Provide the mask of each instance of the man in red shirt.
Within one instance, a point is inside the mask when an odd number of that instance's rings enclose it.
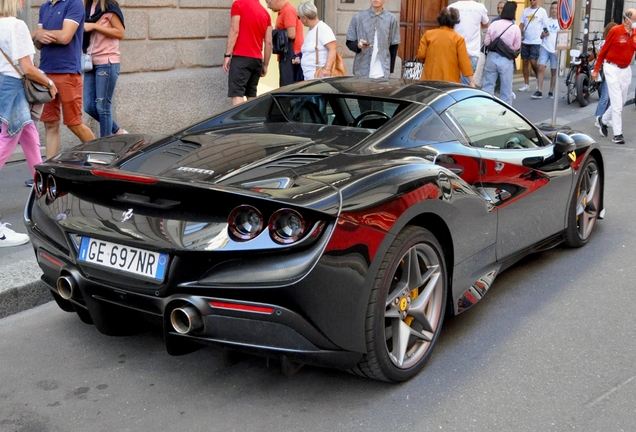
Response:
[[[622,132],[622,109],[627,99],[627,93],[632,77],[630,65],[636,51],[636,9],[629,8],[623,15],[623,25],[617,25],[610,30],[599,54],[593,71],[591,75],[592,79],[597,79],[600,68],[602,64],[610,100],[610,108],[601,116],[597,117],[600,132],[603,137],[608,135],[608,123],[611,122],[614,135],[612,141],[617,144],[626,144]]]
[[[278,58],[279,64],[279,85],[282,86],[298,81],[296,78],[300,64],[299,57],[297,62],[293,63],[295,58],[301,56],[301,49],[304,42],[303,24],[298,18],[296,8],[286,0],[267,0],[268,7],[273,11],[278,13],[274,29],[277,30],[286,30],[288,41],[288,52],[285,54],[280,54]]]
[[[272,49],[272,33],[271,18],[268,11],[260,4],[259,0],[235,0],[231,7],[231,21],[223,64],[223,70],[228,76],[228,97],[232,98],[233,105],[243,102],[245,97],[249,100],[255,98],[258,84],[260,77],[266,75]]]

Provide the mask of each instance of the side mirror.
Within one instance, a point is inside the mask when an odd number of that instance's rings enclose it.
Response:
[[[576,150],[576,145],[574,141],[570,136],[560,132],[556,134],[553,143],[555,147],[555,154],[559,156]]]

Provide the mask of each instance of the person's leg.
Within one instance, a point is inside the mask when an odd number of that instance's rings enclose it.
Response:
[[[40,149],[40,142],[39,135],[34,123],[32,121],[22,129],[19,140],[29,168],[33,176],[35,172],[34,166],[38,164],[42,163],[42,159]]]
[[[96,104],[95,99],[96,101],[96,83],[95,68],[92,70],[84,73],[83,90],[83,108],[86,113],[94,119],[99,122],[99,115],[97,111]]]
[[[622,136],[622,110],[627,100],[627,95],[632,77],[631,72],[631,68],[628,67],[624,69],[616,68],[618,73],[618,80],[619,86],[618,90],[619,96],[618,94],[619,101],[617,105],[619,105],[618,111],[614,111],[615,109],[613,99],[611,109],[613,110],[612,117],[612,130],[614,136]],[[610,93],[610,98],[612,97]]]
[[[476,69],[476,68],[478,61],[478,57],[469,56],[471,64],[471,69],[472,67],[473,73]],[[462,84],[466,85],[470,85],[470,81],[469,77],[465,77],[460,71],[460,77]]]
[[[608,108],[610,104],[606,81],[603,81],[601,85],[599,103],[598,101],[597,107],[595,113],[595,117],[602,116]]]
[[[538,61],[538,66],[536,75],[537,79],[537,92],[533,96],[534,98],[538,98],[539,94],[542,93],[542,86],[544,78],[545,69],[549,61],[549,55],[548,51],[544,48],[540,46],[540,51]]]
[[[618,72],[619,68],[610,64],[606,63],[604,65],[606,84],[607,82],[607,90],[610,102],[610,107],[603,115],[601,120],[603,124],[607,125],[611,121],[613,127],[616,127],[615,122],[619,123],[618,129],[622,131],[622,126],[620,118],[622,107],[622,96],[621,85],[619,81],[619,76]]]
[[[58,87],[61,103],[63,118],[63,122],[82,142],[86,142],[95,139],[95,136],[91,129],[83,123],[82,116],[82,77],[78,74],[65,74],[63,91]]]
[[[501,60],[499,63],[499,74],[501,82],[500,89],[500,98],[505,102],[512,105],[513,101],[513,92],[512,92],[514,65],[512,61],[501,56]]]
[[[529,85],[529,64],[530,54],[529,45],[521,43],[521,48],[522,69],[524,81],[525,86],[524,87]]]
[[[119,74],[120,63],[109,63],[104,65],[96,65],[95,68],[96,107],[99,115],[100,131],[100,136],[103,137],[112,134],[113,128],[113,123],[111,109],[112,99]]]
[[[498,54],[493,52],[492,53],[488,53],[484,67],[482,83],[482,90],[494,96],[495,90],[495,85],[498,75],[497,66],[494,59]]]
[[[553,94],[555,89],[556,81],[557,69],[555,68],[551,68],[550,91],[549,89],[549,92]]]
[[[4,123],[0,123],[0,170],[12,154],[16,147],[18,143],[20,135],[19,133],[12,137],[8,135],[7,130],[7,125]]]
[[[50,121],[44,122],[45,128],[45,136],[46,158],[50,159],[59,153],[60,144],[61,140],[60,131],[60,121],[59,120],[55,121]]]
[[[537,74],[537,91],[542,94],[542,85],[544,78],[544,74],[546,66],[541,64],[539,64]]]
[[[249,58],[238,56],[233,56],[230,63],[228,74],[228,95],[231,99],[233,106],[243,102],[246,94],[246,86],[251,74],[249,68]]]

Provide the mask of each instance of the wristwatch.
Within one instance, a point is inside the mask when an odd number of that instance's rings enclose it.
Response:
[[[224,54],[224,58],[228,58],[232,57],[232,54]]]
[[[46,88],[51,88],[53,85],[53,83],[51,79],[49,79],[48,82],[48,87]]]

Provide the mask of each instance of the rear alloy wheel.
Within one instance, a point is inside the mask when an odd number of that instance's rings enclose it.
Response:
[[[352,372],[383,381],[398,382],[410,379],[422,369],[430,355],[440,333],[445,312],[447,285],[447,274],[441,246],[435,237],[428,231],[420,227],[408,226],[398,235],[389,249],[380,267],[371,296],[367,312],[367,353],[364,358]]]
[[[568,224],[565,231],[565,244],[569,247],[580,247],[586,244],[593,230],[597,220],[600,209],[600,200],[603,187],[602,181],[597,164],[594,158],[590,158],[586,162],[581,171],[573,197],[570,206],[568,216]]]
[[[589,104],[590,92],[590,81],[588,75],[584,73],[580,73],[576,80],[576,85],[577,99],[580,105],[583,107],[587,106]]]

